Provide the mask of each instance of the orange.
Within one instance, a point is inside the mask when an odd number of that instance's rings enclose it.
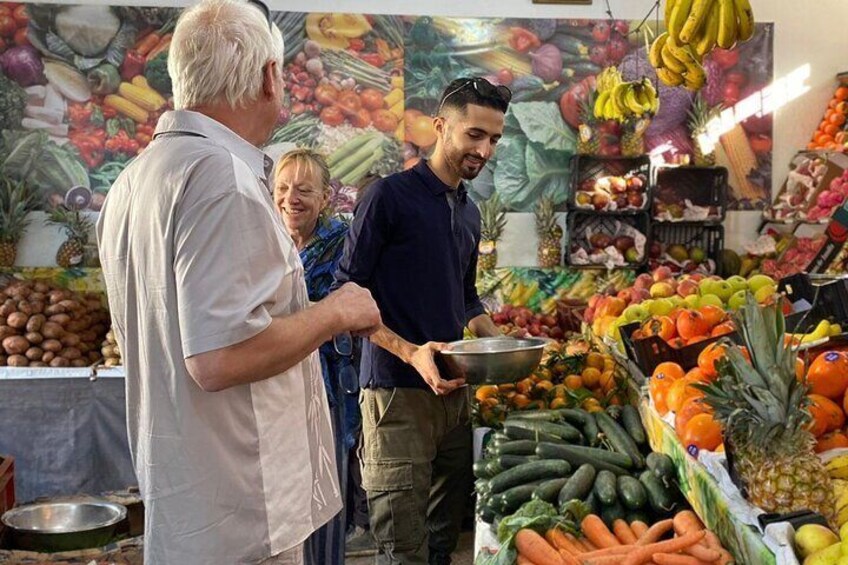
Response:
[[[846,120],[845,115],[840,113],[835,112],[827,119],[831,124],[837,126],[842,126]]]
[[[668,392],[671,386],[675,381],[663,373],[661,373],[649,379],[649,393],[660,415],[664,415],[668,413],[669,409],[667,403],[667,398]]]
[[[848,87],[841,86],[837,88],[835,93],[834,98],[839,101],[843,101],[848,99]]]
[[[731,321],[726,321],[728,322],[723,322],[713,327],[711,333],[710,332],[711,337],[717,337],[729,334],[735,332],[735,327]]]
[[[847,389],[845,395],[843,398],[843,411],[847,411],[845,412],[848,413],[848,391]]]
[[[656,366],[652,374],[653,377],[662,374],[671,379],[676,380],[682,378],[685,372],[679,364],[672,362],[663,362]]]
[[[807,396],[811,399],[810,400],[822,409],[826,415],[828,432],[842,428],[845,423],[845,415],[842,409],[838,404],[826,397],[816,394],[811,394]]]
[[[815,445],[815,452],[818,453],[838,448],[844,448],[848,447],[848,436],[846,436],[844,432],[838,431],[823,436],[818,439]]]
[[[600,375],[599,383],[603,392],[608,393],[614,389],[616,385],[614,374],[612,371],[606,371]]]
[[[582,378],[583,386],[590,388],[594,388],[598,386],[600,380],[601,372],[598,368],[592,367],[588,367],[582,371]]]
[[[581,375],[570,375],[565,378],[564,383],[568,389],[575,390],[583,387],[583,381]]]
[[[695,337],[708,334],[710,327],[704,317],[700,312],[691,310],[685,310],[677,317],[677,331],[682,339],[688,341]]]
[[[600,353],[596,352],[591,352],[587,354],[585,362],[586,366],[600,370],[604,369],[605,360],[604,356]]]
[[[712,343],[705,348],[698,356],[698,366],[705,375],[711,378],[715,378],[717,376],[717,372],[715,364],[717,361],[725,356],[726,346],[719,343]]]
[[[703,397],[703,393],[697,389],[693,387],[693,381],[684,378],[674,382],[669,389],[666,399],[666,403],[670,411],[679,412],[685,401],[691,398],[699,397]]]
[[[681,439],[685,448],[696,447],[700,450],[705,450],[712,451],[718,448],[722,443],[722,432],[720,424],[714,419],[712,415],[704,413],[696,415],[689,421],[683,431]]]
[[[807,425],[807,429],[811,432],[813,436],[817,438],[823,435],[828,429],[829,418],[826,409],[814,401],[811,401],[808,407],[811,418]]]
[[[666,341],[668,341],[675,337],[676,331],[674,322],[668,316],[659,316],[647,320],[641,327],[643,335],[648,336],[657,336]]]
[[[689,398],[683,405],[679,411],[675,414],[675,430],[678,436],[680,437],[689,421],[696,415],[706,413],[713,414],[712,408],[707,404],[703,398]]]
[[[836,135],[839,131],[839,127],[838,126],[831,123],[828,123],[823,130],[825,134],[826,134],[832,137]]]
[[[687,372],[684,378],[694,382],[706,383],[712,380],[708,375],[706,375],[700,368],[696,367]]]
[[[723,321],[726,315],[725,311],[723,309],[713,305],[705,305],[698,310],[711,329]]]
[[[848,355],[842,352],[828,351],[819,355],[811,364],[807,373],[807,382],[812,393],[817,394],[836,400],[842,399],[848,386]]]

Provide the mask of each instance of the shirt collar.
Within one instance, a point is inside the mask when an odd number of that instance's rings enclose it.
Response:
[[[467,198],[467,189],[462,181],[456,189],[450,186],[445,184],[432,170],[425,159],[421,159],[414,167],[414,171],[423,177],[424,184],[433,195],[440,195],[451,191],[456,190],[456,197],[458,202],[465,203]]]
[[[183,132],[202,136],[223,147],[247,163],[257,176],[268,182],[273,168],[273,160],[262,151],[221,123],[201,113],[187,110],[166,111],[159,119],[154,134]]]

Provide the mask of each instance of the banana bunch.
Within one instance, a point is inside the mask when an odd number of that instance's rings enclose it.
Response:
[[[660,80],[665,84],[672,87],[683,85],[689,90],[697,91],[705,85],[706,77],[702,63],[705,56],[715,48],[731,49],[739,42],[748,41],[754,35],[754,16],[749,0],[667,0],[665,11],[665,20],[667,32],[656,38],[649,52],[649,60],[656,69]]]
[[[596,284],[597,276],[594,271],[586,270],[581,275],[580,279],[565,292],[561,296],[561,298],[570,299],[577,299],[586,301],[594,295],[597,291],[597,286]]]
[[[839,336],[842,332],[842,327],[838,324],[832,324],[826,320],[822,320],[811,333],[803,334],[793,334],[793,338],[802,344],[810,343],[818,341],[828,337]]]
[[[848,479],[848,454],[844,454],[835,457],[826,463],[826,470],[832,481],[837,519],[837,525],[841,527],[843,524],[848,523]]]
[[[655,115],[659,107],[659,99],[657,91],[649,79],[644,78],[640,81],[626,82],[619,82],[609,89],[603,90],[598,82],[598,95],[594,107],[595,117],[606,120],[616,120],[620,122],[624,122],[632,118],[640,118],[647,115]]]

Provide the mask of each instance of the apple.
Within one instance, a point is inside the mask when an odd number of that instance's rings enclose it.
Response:
[[[768,299],[775,295],[777,291],[777,287],[773,285],[767,285],[759,288],[754,294],[754,296],[758,303],[761,304],[765,303]]]
[[[698,284],[694,281],[690,279],[686,279],[681,281],[678,285],[677,290],[677,294],[682,297],[685,297],[694,294],[698,294],[699,289]]]
[[[592,200],[592,204],[596,210],[604,210],[609,206],[610,202],[609,197],[603,193],[599,192],[593,195]]]
[[[728,306],[733,310],[737,310],[745,305],[747,290],[740,290],[733,294],[728,302]]]
[[[648,318],[650,315],[646,307],[640,304],[634,304],[629,306],[624,310],[623,315],[629,324],[637,321],[641,322]]]
[[[748,285],[751,291],[756,294],[762,287],[768,286],[772,286],[776,287],[777,285],[776,281],[772,278],[766,275],[759,274],[753,276],[748,279]]]
[[[672,303],[674,307],[680,307],[685,305],[684,298],[676,294],[666,299],[668,300]]]
[[[735,293],[741,290],[748,290],[748,281],[743,277],[739,275],[734,275],[726,279],[733,289],[734,293]]]
[[[726,302],[733,295],[734,291],[731,285],[726,281],[722,280],[720,281],[716,281],[713,286],[713,290],[712,294],[714,294],[720,298],[722,302]]]
[[[661,266],[654,270],[653,279],[656,282],[664,281],[668,279],[672,278],[672,272],[670,268],[666,266]]]
[[[699,282],[699,291],[700,295],[704,296],[714,294],[714,286],[716,281],[711,278],[705,278]]]
[[[672,286],[666,282],[658,282],[651,286],[650,293],[652,298],[666,298],[672,296],[674,293]]]
[[[642,273],[636,277],[633,287],[636,289],[649,289],[654,281],[650,274]]]
[[[634,289],[632,293],[632,303],[640,303],[646,300],[650,299],[650,293],[648,288],[642,288],[638,289]]]
[[[656,316],[661,316],[668,315],[675,307],[671,300],[666,298],[653,300],[648,309],[651,315]]]
[[[618,193],[622,193],[626,192],[627,188],[627,182],[624,178],[620,177],[610,177],[610,185],[613,191]]]
[[[720,308],[724,308],[724,304],[722,300],[718,296],[714,294],[700,296],[699,307],[708,305],[712,305]]]
[[[638,263],[641,258],[641,255],[635,247],[630,247],[625,253],[625,258],[627,262],[632,263]]]

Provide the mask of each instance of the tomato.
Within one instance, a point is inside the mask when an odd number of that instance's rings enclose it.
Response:
[[[333,105],[336,101],[339,94],[338,89],[331,84],[323,84],[317,86],[314,91],[315,100],[320,104],[327,106]]]
[[[613,29],[618,33],[623,36],[627,36],[629,32],[630,28],[628,22],[621,20],[616,20],[613,25]]]
[[[735,66],[739,60],[739,54],[737,50],[728,50],[717,48],[712,51],[714,61],[723,69],[728,69]]]
[[[501,85],[508,86],[512,83],[514,79],[514,75],[510,69],[502,69],[497,72],[497,79]]]
[[[342,111],[337,106],[327,106],[320,111],[319,118],[324,124],[333,127],[341,125],[344,121],[345,117]]]
[[[769,136],[761,134],[755,134],[750,137],[750,144],[753,151],[758,154],[765,154],[770,152],[772,148],[772,140]]]
[[[27,27],[20,27],[14,34],[14,43],[20,46],[29,44],[27,37]]]
[[[382,132],[389,133],[393,132],[397,129],[398,123],[398,119],[391,111],[383,109],[379,109],[371,112],[371,119],[375,128]]]
[[[361,108],[361,101],[358,95],[354,92],[350,90],[347,90],[340,93],[337,100],[339,106],[346,115],[350,116],[358,112]]]
[[[362,108],[352,114],[348,116],[349,121],[354,127],[361,128],[365,128],[371,125],[371,115],[366,109]]]
[[[739,102],[740,98],[740,89],[738,84],[726,82],[723,86],[722,93],[723,101],[725,106],[728,107],[732,106]]]
[[[611,29],[609,23],[602,21],[597,23],[593,26],[592,33],[593,38],[598,42],[602,43],[608,41],[610,37]]]
[[[406,139],[420,148],[424,149],[428,148],[434,144],[436,140],[436,134],[433,125],[433,119],[424,115],[420,115],[409,121],[405,122],[405,133]]]
[[[0,16],[0,35],[5,37],[9,37],[13,35],[19,27],[13,18],[9,13]]]
[[[382,109],[384,105],[384,99],[382,93],[373,88],[365,88],[360,94],[361,107],[371,111]]]
[[[16,7],[12,12],[12,16],[19,26],[26,26],[29,21],[29,17],[26,5],[23,4]]]

